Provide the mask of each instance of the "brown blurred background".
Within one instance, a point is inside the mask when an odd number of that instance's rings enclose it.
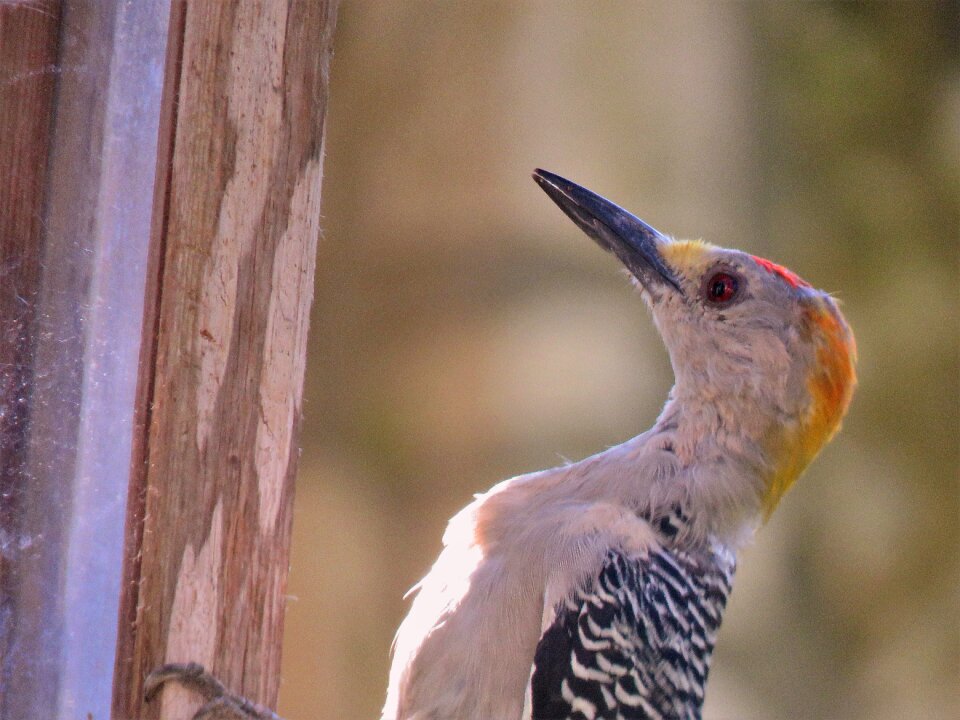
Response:
[[[567,220],[529,178],[535,166],[558,172],[630,208],[666,233],[709,240],[770,257],[840,297],[859,342],[861,383],[843,433],[816,461],[745,553],[713,665],[706,718],[960,718],[958,428],[958,247],[960,179],[960,72],[957,3],[835,4],[749,3],[347,2],[341,8],[333,69],[324,188],[324,221],[311,340],[280,711],[294,718],[374,718],[384,699],[391,637],[407,606],[401,597],[435,559],[446,518],[499,479],[585,456],[636,434],[651,425],[672,382],[668,360],[646,312],[617,265]]]

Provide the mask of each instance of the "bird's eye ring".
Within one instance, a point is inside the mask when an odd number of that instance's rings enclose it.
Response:
[[[727,272],[720,271],[712,275],[706,283],[704,287],[704,293],[707,300],[712,303],[717,304],[724,304],[729,302],[737,295],[739,288],[739,282],[737,277]]]

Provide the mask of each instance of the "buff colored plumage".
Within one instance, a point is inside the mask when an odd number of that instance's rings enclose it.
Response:
[[[398,631],[384,718],[388,720],[438,720],[449,718],[587,717],[686,718],[699,716],[713,642],[732,579],[734,554],[839,427],[855,386],[853,337],[834,300],[786,269],[751,255],[697,241],[672,241],[617,206],[556,175],[538,170],[533,177],[568,216],[604,248],[618,256],[634,277],[669,352],[677,380],[654,427],[631,440],[576,463],[503,481],[451,519],[440,558],[419,585],[409,614]]]

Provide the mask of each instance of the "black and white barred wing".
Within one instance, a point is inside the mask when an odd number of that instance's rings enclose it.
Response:
[[[661,548],[645,556],[627,556],[616,550],[609,553],[595,582],[558,606],[555,622],[545,631],[536,649],[530,689],[533,720],[658,719],[688,719],[700,717],[711,654],[731,586],[735,563],[732,554],[722,548],[694,553]]]

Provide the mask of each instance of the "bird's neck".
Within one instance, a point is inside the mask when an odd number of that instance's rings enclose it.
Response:
[[[686,501],[695,534],[717,536],[734,545],[739,545],[759,523],[771,460],[766,440],[771,434],[771,418],[777,414],[752,404],[749,411],[744,410],[742,400],[709,396],[702,392],[687,392],[677,385],[671,392],[668,400],[653,428],[641,438],[655,447],[668,443],[676,456],[673,475],[666,483]]]
[[[664,518],[680,507],[689,519],[689,541],[700,542],[713,538],[735,547],[740,545],[750,536],[761,520],[771,462],[764,438],[770,433],[769,423],[760,422],[766,413],[759,409],[745,417],[735,408],[722,401],[674,388],[659,418],[650,430],[621,444],[567,467],[557,469],[567,490],[574,484],[593,499],[611,498],[636,509],[638,513],[653,519]]]
[[[783,472],[784,462],[795,462],[782,450],[780,422],[785,414],[773,404],[768,408],[762,399],[748,400],[711,395],[675,386],[654,426],[639,436],[575,463],[503,482],[491,494],[499,505],[516,496],[535,498],[538,506],[574,502],[616,502],[657,523],[680,509],[688,522],[684,532],[677,537],[678,542],[702,543],[717,540],[733,548],[741,546],[763,520],[772,479]],[[511,517],[511,512],[497,513],[496,517]]]

